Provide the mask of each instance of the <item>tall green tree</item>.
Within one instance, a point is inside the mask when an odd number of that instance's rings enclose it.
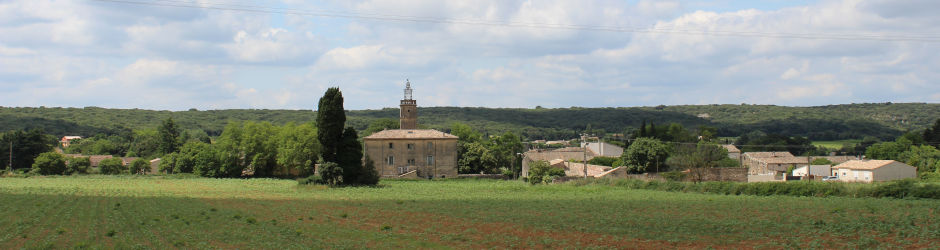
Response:
[[[908,139],[904,137],[899,137],[896,141],[892,142],[886,142],[876,143],[868,147],[865,152],[865,156],[869,159],[890,160],[900,160],[899,156],[904,152],[908,150],[912,147],[913,143]]]
[[[159,136],[159,142],[158,146],[160,154],[167,154],[177,152],[182,145],[181,134],[181,130],[177,126],[171,117],[170,117],[162,123],[158,130]]]
[[[703,179],[702,172],[696,170],[707,168],[714,168],[720,166],[721,161],[728,159],[728,153],[726,149],[717,145],[703,142],[695,144],[683,144],[676,147],[675,152],[671,153],[666,162],[669,166],[675,170],[684,170],[689,169],[693,181],[700,181]]]
[[[11,152],[12,150],[12,169],[26,169],[31,168],[35,158],[42,153],[51,151],[56,143],[56,139],[46,133],[41,129],[31,129],[27,131],[19,130],[10,131],[2,134],[0,138],[0,168],[5,169],[11,166],[10,164]]]
[[[351,127],[347,127],[342,136],[342,143],[337,153],[337,164],[342,168],[343,182],[345,184],[355,184],[359,179],[362,167],[363,152],[362,145],[358,140],[358,135],[355,129]]]
[[[317,130],[311,123],[306,123],[298,125],[289,123],[280,129],[278,137],[277,161],[278,165],[282,170],[278,172],[286,173],[299,172],[301,176],[305,176],[313,174],[314,167],[318,159],[319,144],[316,138]]]
[[[338,152],[341,147],[346,118],[345,111],[343,107],[343,97],[341,92],[336,86],[328,89],[320,99],[317,112],[317,138],[321,146],[320,155],[323,162],[338,162]]]
[[[241,124],[235,122],[231,122],[227,125],[226,125],[216,144],[213,145],[217,150],[219,162],[220,163],[218,172],[216,174],[220,177],[235,177],[240,176],[247,162],[241,147],[241,142],[245,136]]]
[[[903,152],[898,155],[898,160],[917,168],[918,172],[932,172],[938,169],[937,163],[940,163],[940,150],[928,145],[922,145],[918,146],[911,146],[909,150]]]
[[[639,138],[630,145],[621,157],[622,162],[628,167],[628,171],[632,173],[643,173],[651,171],[660,171],[669,155],[670,151],[669,146],[659,140],[651,138]]]
[[[940,149],[940,119],[937,119],[932,127],[927,128],[923,133],[923,138],[926,143],[935,147],[936,148]]]
[[[277,147],[276,142],[277,128],[267,122],[258,123],[249,121],[243,124],[244,135],[240,145],[241,151],[246,160],[245,165],[242,166],[243,169],[249,169],[255,177],[268,177],[272,176],[277,164]]]
[[[39,155],[34,161],[31,172],[34,172],[43,175],[62,175],[66,170],[66,161],[63,155],[55,152],[46,152]]]

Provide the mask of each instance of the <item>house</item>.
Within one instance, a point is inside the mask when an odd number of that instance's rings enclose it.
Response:
[[[70,147],[69,146],[73,140],[79,140],[83,138],[80,136],[63,136],[60,140],[60,144],[61,144],[63,148],[68,147]]]
[[[592,152],[597,156],[614,157],[619,157],[623,154],[624,148],[611,144],[603,142],[582,142],[580,147],[585,147]]]
[[[809,165],[794,169],[791,176],[829,176],[833,174],[831,169],[831,165]]]
[[[457,176],[457,136],[432,129],[417,129],[417,109],[416,100],[412,99],[412,91],[410,82],[406,82],[405,96],[400,105],[400,129],[383,130],[363,138],[364,146],[364,154],[375,161],[376,169],[383,178],[397,178],[411,176],[416,176],[422,178],[444,178]]]
[[[589,161],[595,157],[595,153],[590,150],[585,151],[585,148],[575,147],[568,147],[552,150],[543,150],[537,149],[528,151],[523,154],[522,167],[522,177],[528,177],[529,168],[530,164],[536,161],[550,161],[558,159],[565,160],[575,159],[580,160],[584,160],[584,158]]]
[[[726,144],[721,146],[726,149],[728,152],[728,157],[732,159],[740,159],[741,153],[740,149],[739,149],[735,146],[731,144]]]
[[[799,167],[808,165],[809,159],[805,157],[796,157],[788,152],[747,152],[741,155],[743,160],[742,162],[743,166],[748,167],[748,175],[775,175],[786,171],[790,167],[798,168]]]
[[[907,164],[891,160],[851,160],[833,167],[834,171],[838,176],[839,180],[846,182],[863,182],[886,181],[910,178],[916,178],[916,168]]]

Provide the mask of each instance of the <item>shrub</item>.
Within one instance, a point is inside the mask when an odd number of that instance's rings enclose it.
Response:
[[[923,198],[936,199],[940,199],[940,185],[930,184],[925,184],[919,187],[916,187],[910,191],[909,195],[912,197]]]
[[[870,189],[868,195],[872,197],[884,197],[903,198],[908,196],[915,188],[914,181],[910,179],[906,179],[904,180],[894,181],[887,184],[875,186],[875,187]]]
[[[530,167],[528,181],[531,184],[548,183],[552,181],[555,177],[564,176],[565,174],[563,169],[555,168],[551,167],[546,161],[537,161],[532,163]]]
[[[100,170],[101,174],[119,174],[125,172],[126,170],[125,166],[120,158],[109,158],[101,161],[98,166]]]
[[[343,180],[342,181],[343,174],[343,170],[338,164],[331,162],[326,162],[321,164],[318,168],[319,175],[327,184],[331,186],[335,186],[341,184]]]
[[[60,175],[64,173],[66,169],[65,157],[58,153],[54,152],[47,152],[41,154],[35,158],[32,168],[31,172],[37,173],[43,175]]]
[[[149,161],[145,160],[141,158],[137,158],[139,159],[136,159],[130,163],[129,172],[133,174],[145,174],[150,172],[150,166]]]
[[[303,178],[298,180],[298,184],[303,185],[307,185],[316,184],[321,185],[326,183],[320,176],[316,175],[312,175],[305,178]]]
[[[365,158],[364,167],[360,171],[357,182],[362,185],[377,185],[380,179],[380,176],[377,170],[376,170],[374,161],[367,156]]]
[[[66,167],[65,174],[87,174],[89,170],[90,166],[90,159],[86,157],[75,157],[73,158],[68,158]]]

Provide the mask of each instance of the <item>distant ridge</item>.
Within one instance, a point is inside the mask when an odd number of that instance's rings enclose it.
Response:
[[[631,130],[644,121],[664,125],[675,122],[691,129],[701,125],[718,127],[720,136],[734,136],[755,130],[792,136],[805,136],[815,140],[857,139],[868,136],[890,139],[905,131],[923,129],[940,117],[940,104],[918,103],[864,103],[805,107],[793,107],[769,105],[726,104],[714,105],[690,105],[614,108],[536,108],[420,107],[421,115],[419,123],[423,127],[447,131],[454,122],[464,123],[491,135],[511,131],[530,139],[549,139],[570,138],[583,131],[589,125],[594,132],[620,133]],[[100,133],[128,133],[133,130],[152,129],[157,127],[161,121],[171,116],[181,126],[192,133],[204,133],[215,137],[229,121],[265,121],[277,124],[312,122],[316,112],[309,110],[274,110],[256,109],[165,111],[137,109],[110,109],[93,107],[79,108],[18,108],[2,107],[0,111],[0,131],[31,128],[42,128],[55,136],[70,135],[89,136]],[[381,118],[398,119],[397,107],[377,110],[348,110],[348,124],[362,131],[373,121]]]

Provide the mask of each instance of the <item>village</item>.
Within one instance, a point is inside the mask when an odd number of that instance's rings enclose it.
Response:
[[[376,169],[381,177],[387,179],[423,179],[464,177],[529,178],[532,163],[541,162],[552,168],[563,171],[563,175],[553,177],[546,182],[558,183],[581,178],[592,178],[637,179],[649,181],[662,181],[669,180],[662,175],[668,171],[636,173],[621,165],[598,165],[590,163],[597,157],[624,159],[625,148],[606,142],[601,138],[584,134],[581,138],[569,140],[537,140],[527,143],[529,150],[515,153],[519,160],[519,171],[512,176],[478,173],[458,173],[458,136],[433,129],[418,129],[418,108],[410,82],[406,82],[403,98],[400,102],[399,125],[398,129],[385,129],[362,138],[363,155],[372,159],[381,159]],[[818,181],[864,182],[868,183],[917,178],[917,167],[893,160],[873,160],[860,156],[812,156],[798,156],[786,151],[758,152],[743,152],[733,144],[711,144],[736,164],[732,166],[677,169],[672,170],[685,177],[674,180],[750,182]],[[170,170],[160,167],[162,158],[144,159],[137,157],[118,157],[110,155],[95,155],[65,154],[66,158],[89,158],[90,167],[97,168],[104,159],[120,159],[121,165],[128,166],[135,160],[146,160],[148,170],[140,173],[158,173],[167,174]],[[64,136],[59,141],[61,148],[57,148],[58,152],[81,140],[81,136]],[[280,175],[298,175],[299,170],[284,170]],[[244,170],[243,175],[250,174],[250,170]],[[503,166],[510,169],[515,166]],[[541,145],[548,148],[537,148]]]

